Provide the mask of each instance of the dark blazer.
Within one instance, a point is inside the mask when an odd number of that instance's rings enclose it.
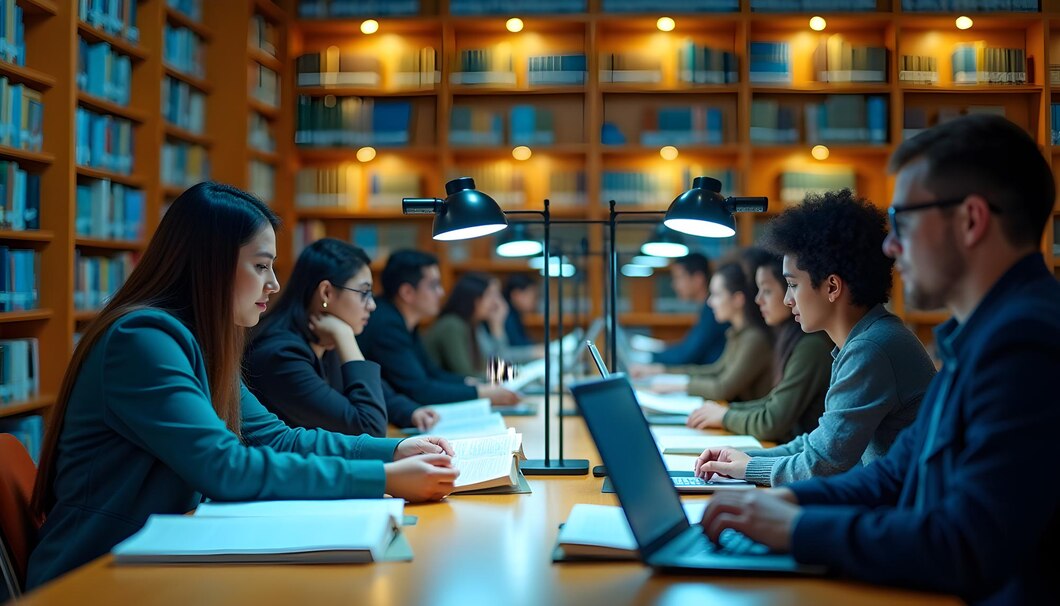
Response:
[[[423,405],[398,392],[386,381],[380,378],[380,382],[385,403],[387,420],[393,425],[400,428],[412,427],[412,413]],[[325,353],[321,361],[325,369],[329,382],[334,389],[341,390],[343,377],[341,368],[343,365],[334,351],[330,351]]]
[[[810,480],[789,485],[805,508],[794,530],[792,548],[800,562],[823,564],[861,580],[950,592],[970,601],[999,604],[1054,603],[1060,586],[1052,565],[1060,538],[1060,485],[1050,472],[1060,415],[1055,383],[1060,372],[1060,286],[1037,252],[1018,262],[1000,279],[962,326],[953,319],[936,329],[936,340],[945,365],[931,384],[916,422],[901,434],[887,455],[873,464],[830,478]]]
[[[265,332],[256,334],[245,355],[245,380],[252,393],[269,409],[289,425],[310,428],[319,428],[351,435],[366,434],[384,438],[387,428],[387,413],[378,364],[367,361],[353,361],[342,364],[338,369],[328,369],[316,355],[303,333],[287,321],[270,325]]]
[[[668,365],[684,365],[691,364],[702,365],[714,363],[719,359],[726,346],[726,331],[730,325],[718,323],[714,316],[713,311],[708,305],[704,304],[701,309],[700,318],[681,341],[660,352],[653,354],[652,362]]]
[[[428,357],[416,330],[409,331],[402,316],[395,306],[387,301],[381,300],[365,330],[358,338],[358,342],[366,358],[380,364],[383,378],[398,392],[422,404],[437,404],[468,400],[477,398],[477,388],[464,384],[464,377],[443,371]]]

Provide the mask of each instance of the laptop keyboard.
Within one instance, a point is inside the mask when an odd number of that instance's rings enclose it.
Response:
[[[730,528],[723,530],[719,538],[718,546],[708,540],[702,542],[703,548],[698,555],[712,554],[739,555],[764,555],[770,552],[769,548],[765,545],[757,543],[745,535]]]
[[[706,481],[701,478],[695,477],[672,477],[673,483],[675,487],[681,487],[704,486],[708,485]]]

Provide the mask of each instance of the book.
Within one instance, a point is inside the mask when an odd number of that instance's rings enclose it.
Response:
[[[560,527],[557,538],[557,546],[562,552],[562,557],[557,559],[608,559],[631,560],[638,559],[637,544],[621,506],[586,504],[582,503],[574,505],[567,519]],[[699,523],[707,505],[707,501],[692,501],[682,503],[690,524]]]
[[[382,560],[387,548],[398,531],[398,522],[387,511],[368,511],[338,515],[300,515],[257,517],[225,517],[169,515],[151,515],[142,529],[112,549],[115,564],[265,563],[364,563]]]
[[[453,420],[446,420],[444,416],[431,430],[430,434],[442,437],[451,440],[506,434],[508,428],[501,414],[497,412],[492,412],[486,415]]]
[[[450,444],[454,450],[453,465],[460,470],[460,476],[455,480],[453,494],[494,488],[513,488],[519,485],[519,473],[518,462],[526,459],[522,449],[522,436],[512,428],[508,428],[505,434],[451,440]]]
[[[657,442],[663,454],[673,454],[698,455],[708,448],[729,447],[739,450],[748,450],[762,448],[762,444],[753,436],[745,435],[682,435],[657,435]],[[652,433],[659,433],[658,427]]]
[[[382,499],[341,499],[319,500],[287,500],[240,502],[206,502],[199,505],[192,515],[202,517],[278,517],[301,516],[340,516],[352,514],[372,512],[384,512],[400,523],[404,516],[404,500],[396,498],[384,498]]]
[[[647,412],[663,414],[688,415],[703,405],[704,399],[700,397],[677,393],[671,394],[658,394],[643,390],[636,390],[636,397],[642,409]]]

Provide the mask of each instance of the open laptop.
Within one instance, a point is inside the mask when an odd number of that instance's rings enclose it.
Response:
[[[646,413],[645,416],[649,423],[653,425],[676,426],[684,426],[688,419],[688,415]],[[609,371],[603,361],[601,354],[593,341],[586,341],[586,346],[602,378],[607,378],[611,376]]]
[[[632,387],[623,375],[571,385],[571,390],[609,473],[619,501],[638,545],[642,559],[652,567],[665,570],[791,574],[821,574],[825,569],[798,564],[790,554],[771,553],[768,548],[730,529],[722,533],[720,546],[714,545],[703,533],[699,526],[690,524],[636,400]]]

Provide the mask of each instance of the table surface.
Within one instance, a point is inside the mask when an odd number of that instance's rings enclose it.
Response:
[[[246,565],[116,566],[107,555],[25,596],[18,604],[28,606],[51,604],[292,604],[297,603],[378,605],[423,604],[438,606],[502,603],[508,606],[538,604],[699,604],[722,603],[731,606],[758,604],[958,604],[957,600],[945,596],[879,587],[837,579],[698,575],[667,575],[655,573],[638,562],[552,564],[551,559],[558,527],[576,503],[617,504],[614,494],[600,493],[602,478],[586,477],[530,476],[532,495],[452,496],[439,503],[406,506],[406,514],[418,516],[418,524],[404,528],[415,555],[413,562],[364,565]],[[589,459],[592,466],[601,462],[581,418],[564,417],[567,456]],[[507,417],[508,424],[523,433],[525,454],[531,458],[543,457],[543,416],[540,410],[537,417]],[[558,423],[552,422],[554,452]]]

